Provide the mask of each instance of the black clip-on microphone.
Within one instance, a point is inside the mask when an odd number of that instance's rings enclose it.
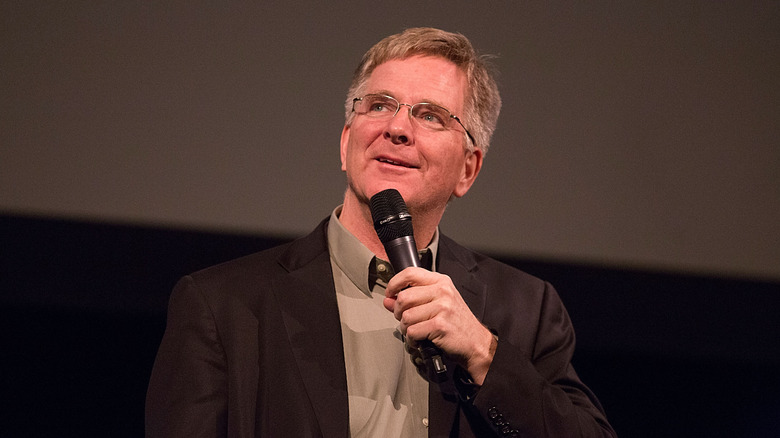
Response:
[[[394,189],[387,189],[376,194],[370,200],[370,206],[374,227],[384,247],[390,262],[395,272],[399,272],[407,267],[421,267],[413,232],[412,219],[407,209],[405,202],[399,192]],[[429,340],[419,342],[419,349],[426,366],[428,381],[439,383],[445,381],[447,368],[442,358],[443,352]]]

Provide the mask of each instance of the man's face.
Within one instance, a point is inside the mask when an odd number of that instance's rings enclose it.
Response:
[[[481,167],[482,160],[481,151],[468,152],[464,147],[464,130],[453,120],[448,130],[429,130],[417,125],[409,116],[409,106],[402,106],[391,120],[378,120],[362,115],[355,115],[352,124],[343,129],[341,141],[341,154],[342,170],[346,171],[349,191],[366,204],[372,195],[388,188],[395,188],[400,192],[411,210],[443,208],[452,196],[462,197],[472,185]],[[421,102],[435,103],[448,109],[453,115],[463,116],[467,81],[465,75],[451,62],[441,57],[415,56],[401,60],[390,60],[376,67],[367,81],[365,94],[387,94],[403,103],[412,105]]]

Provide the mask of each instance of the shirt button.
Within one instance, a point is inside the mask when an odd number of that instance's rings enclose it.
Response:
[[[381,264],[378,264],[377,268],[379,272],[384,272],[388,269],[387,268],[384,264],[380,263]]]
[[[423,425],[427,428],[429,426],[429,422],[428,418],[423,418],[422,421]]]

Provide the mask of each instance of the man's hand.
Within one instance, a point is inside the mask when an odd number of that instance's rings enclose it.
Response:
[[[384,305],[400,323],[400,328],[411,347],[416,347],[416,342],[427,339],[431,341],[467,370],[477,384],[482,384],[492,361],[496,345],[496,341],[491,332],[479,322],[466,304],[448,276],[412,266],[396,274],[387,285]]]

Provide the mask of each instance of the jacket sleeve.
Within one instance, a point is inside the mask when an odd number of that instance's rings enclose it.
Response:
[[[530,322],[536,325],[533,342],[524,342],[521,338],[530,334],[497,330],[498,342],[494,358],[484,382],[472,399],[467,402],[473,413],[481,417],[497,436],[572,437],[615,437],[615,433],[607,421],[604,413],[596,397],[580,380],[571,364],[575,343],[575,336],[568,314],[552,286],[545,282],[537,321]],[[532,346],[530,351],[524,351],[521,345]]]
[[[147,437],[220,437],[227,433],[227,392],[226,361],[213,315],[209,305],[190,277],[184,277],[175,287],[170,297],[166,329],[153,368],[146,398],[145,423]]]

